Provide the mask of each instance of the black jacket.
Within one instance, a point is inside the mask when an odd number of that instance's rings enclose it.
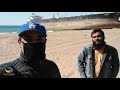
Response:
[[[39,65],[34,65],[26,60],[24,55],[21,53],[20,57],[17,59],[11,62],[5,63],[0,65],[0,78],[61,78],[61,76],[58,68],[56,64],[52,61],[45,59],[44,58],[43,62],[38,64]]]

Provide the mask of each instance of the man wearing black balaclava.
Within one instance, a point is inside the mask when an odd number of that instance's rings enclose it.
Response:
[[[113,47],[109,45],[107,45],[105,41],[104,42],[105,38],[104,32],[100,29],[96,29],[92,31],[91,36],[92,40],[92,44],[91,44],[86,47],[81,51],[79,56],[78,59],[78,68],[80,73],[80,77],[83,78],[116,78],[118,74],[119,70],[119,62],[118,51]]]
[[[49,60],[46,59],[45,49],[46,47],[46,36],[47,38],[45,27],[43,25],[33,22],[27,22],[27,23],[22,25],[19,31],[18,38],[18,43],[21,49],[21,53],[19,58],[11,62],[5,63],[0,65],[0,77],[5,78],[23,78],[61,78],[60,72],[58,67],[57,66],[53,61]]]

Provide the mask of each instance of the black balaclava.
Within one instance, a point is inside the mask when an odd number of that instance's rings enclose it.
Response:
[[[39,63],[41,59],[42,60],[45,59],[45,50],[46,46],[45,43],[24,43],[24,54],[28,61],[32,63]]]

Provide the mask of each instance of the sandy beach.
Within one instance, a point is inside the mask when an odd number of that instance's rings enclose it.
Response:
[[[90,35],[92,31],[93,30],[67,30],[67,31],[49,32],[47,32],[48,37],[47,35],[46,51],[47,59],[54,61],[58,66],[60,70],[60,72],[62,76],[62,78],[80,78],[77,65],[77,61],[80,50],[85,46],[91,43],[91,39]],[[11,61],[19,57],[20,51],[19,44],[18,46],[17,39],[17,33],[13,33],[11,34],[0,34],[0,64],[6,62]],[[120,58],[120,30],[119,28],[115,28],[113,29],[103,29],[103,30],[105,33],[106,38],[105,40],[107,44],[114,46],[118,50],[119,56]],[[120,72],[117,77],[118,79],[120,76]]]

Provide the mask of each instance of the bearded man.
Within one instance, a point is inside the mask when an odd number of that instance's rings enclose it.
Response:
[[[118,74],[119,70],[119,59],[117,50],[112,46],[105,44],[107,43],[103,40],[105,40],[105,36],[103,31],[100,29],[96,29],[92,31],[91,36],[92,40],[92,44],[89,45],[85,47],[84,48],[80,53],[78,59],[78,68],[80,75],[81,78],[116,78]]]

